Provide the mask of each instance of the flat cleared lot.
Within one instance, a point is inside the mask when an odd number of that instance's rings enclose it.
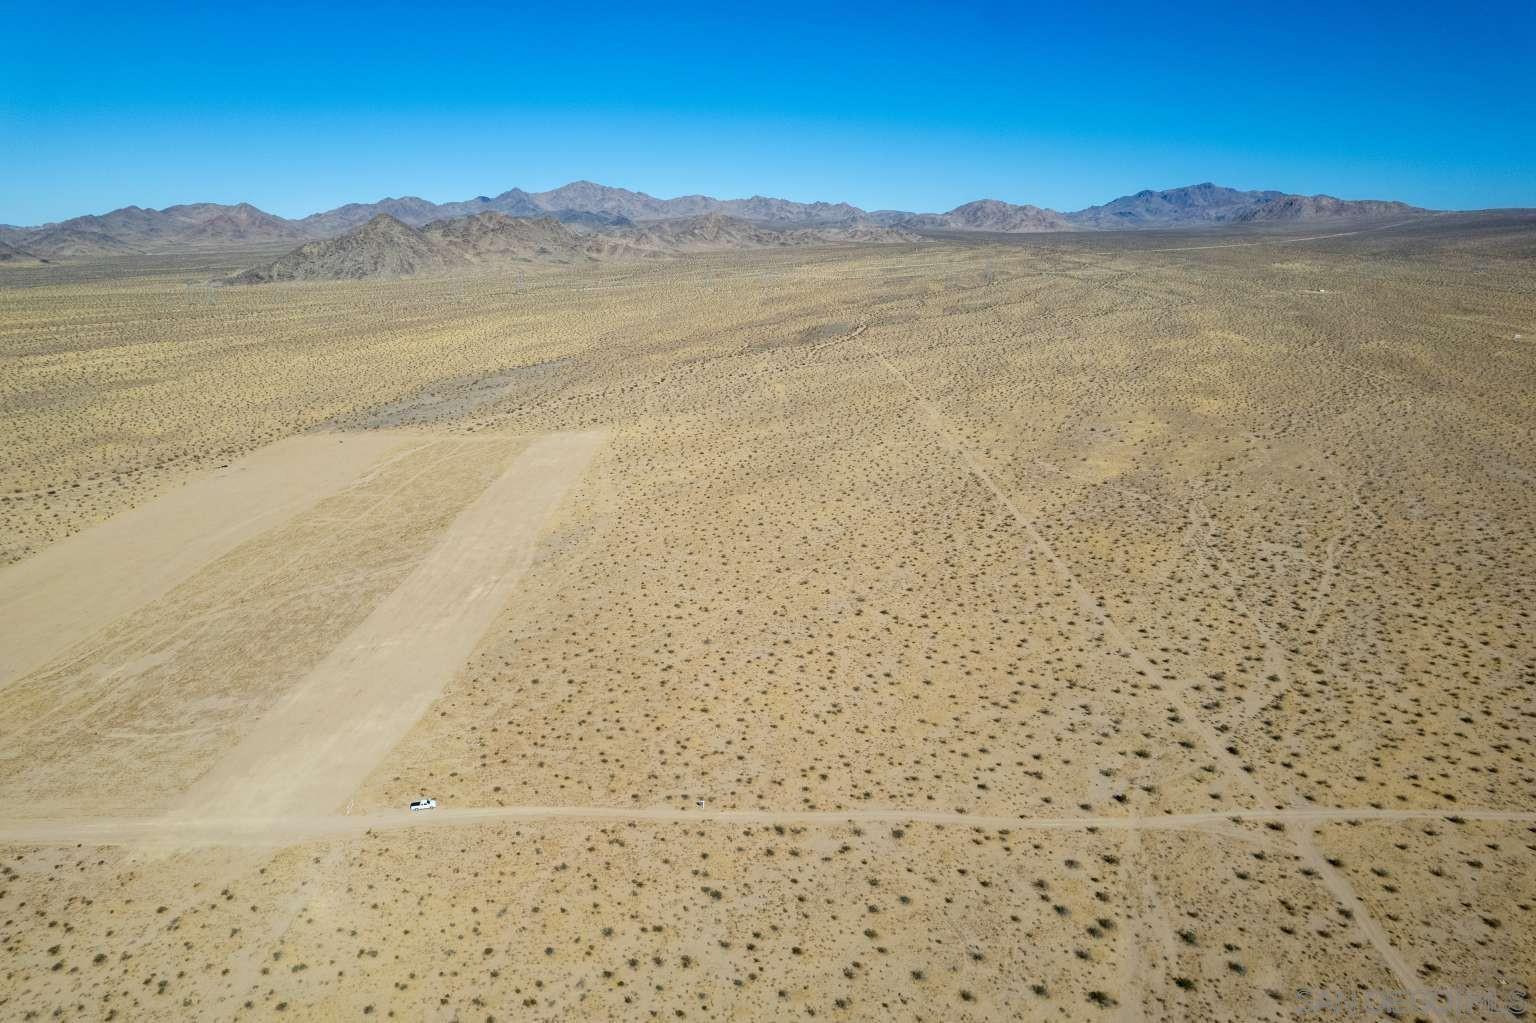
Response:
[[[601,443],[600,433],[565,434],[536,438],[381,434],[308,436],[277,443],[228,468],[68,540],[5,573],[18,631],[39,667],[11,680],[0,763],[0,787],[20,816],[165,807],[181,815],[253,816],[339,810],[365,775],[432,702],[506,603],[564,494]]]
[[[431,705],[509,599],[532,557],[538,538],[567,490],[581,475],[604,437],[591,432],[537,438],[452,522],[418,565],[210,772],[201,779],[172,815],[179,818],[226,817],[263,818],[340,809],[365,777]]]
[[[278,528],[321,499],[353,481],[382,459],[423,440],[399,434],[303,436],[284,440],[237,463],[209,473],[151,503],[119,515],[20,564],[0,570],[0,619],[6,623],[5,643],[0,649],[0,688],[34,670],[77,643],[86,642],[112,621],[162,596],[211,561],[261,533]]]

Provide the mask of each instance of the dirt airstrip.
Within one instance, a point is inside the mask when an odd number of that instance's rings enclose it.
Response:
[[[1536,280],[1528,257],[1536,223],[1516,217],[1433,221],[1330,234],[1092,235],[725,255],[654,264],[245,289],[192,289],[244,255],[6,270],[0,277],[0,400],[8,436],[0,466],[0,708],[0,1015],[7,1018],[788,1019],[1373,1019],[1368,999],[1398,999],[1397,1019],[1508,1019],[1536,978],[1536,646],[1532,643]],[[443,803],[430,815],[404,809],[423,794]]]

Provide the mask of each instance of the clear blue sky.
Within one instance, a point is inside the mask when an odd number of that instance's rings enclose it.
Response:
[[[1132,4],[799,6],[793,2],[733,13],[717,2],[688,9],[644,5],[285,4],[280,2],[181,5],[0,0],[0,222],[30,224],[132,204],[245,200],[286,216],[389,195],[415,194],[442,201],[585,178],[668,196],[693,192],[849,201],[864,207],[940,210],[983,196],[1070,210],[1139,189],[1201,182],[1398,199],[1443,209],[1536,204],[1536,2],[1472,4]]]

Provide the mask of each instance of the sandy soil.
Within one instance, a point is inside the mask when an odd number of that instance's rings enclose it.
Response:
[[[295,510],[123,606],[79,612],[96,624],[1,692],[0,1015],[82,1018],[517,1018],[1284,1019],[1377,1017],[1362,998],[1422,1000],[1397,1018],[1506,1020],[1536,961],[1532,495],[1536,222],[1450,219],[1345,234],[1073,237],[712,257],[654,266],[263,289],[187,301],[188,267],[61,268],[0,294],[0,358],[14,440],[0,465],[0,517],[14,571],[67,548],[128,507],[150,511],[223,462],[317,430],[404,445]],[[533,492],[518,483],[538,446],[598,430],[605,439]],[[443,639],[383,646],[437,622]],[[424,794],[443,809],[413,817],[404,804]]]
[[[150,505],[134,508],[22,563],[0,571],[0,616],[6,621],[6,642],[0,652],[0,687],[37,668],[125,614],[161,596],[210,561],[260,533],[278,527],[300,511],[355,479],[376,461],[420,440],[403,435],[351,435],[298,436],[278,443],[243,460],[196,479]]]
[[[358,785],[431,705],[509,599],[559,501],[602,442],[600,432],[540,437],[523,450],[504,473],[459,514],[412,572],[254,727],[189,791],[171,815],[178,818],[226,817],[277,818],[290,814],[342,809]]]
[[[465,566],[462,556],[480,518],[460,519],[492,486],[519,499],[500,503],[518,529],[537,531],[542,521],[516,519],[556,476],[530,461],[527,473],[509,477],[509,464],[526,448],[523,438],[368,434],[353,454],[369,456],[350,463],[351,481],[335,492],[189,571],[182,582],[98,630],[91,615],[80,616],[81,631],[62,644],[64,652],[14,684],[1,734],[0,775],[8,791],[27,793],[15,815],[47,813],[56,808],[172,808],[185,802],[188,787],[247,742],[259,723],[317,689],[338,701],[350,691],[323,688],[348,678],[330,669],[366,662],[370,620],[407,598],[444,598],[455,593],[423,593],[423,584],[484,588],[493,615],[507,591],[499,568],[527,558],[527,542],[495,548],[500,557]],[[264,450],[251,459],[277,476],[302,478],[312,450],[339,447],[333,437],[321,436]],[[109,578],[120,573],[91,530],[66,540],[56,550],[82,546]],[[180,504],[195,485],[152,502],[141,510],[170,534],[177,519],[155,514],[158,504]],[[325,734],[348,719],[367,720],[366,705],[315,724]],[[455,661],[413,683],[433,693]],[[452,609],[471,611],[475,589],[459,589]],[[397,694],[415,711],[395,728],[408,726],[421,709],[408,690]],[[197,519],[192,519],[187,546],[198,550]],[[376,708],[388,722],[397,710],[385,702]],[[377,669],[370,678],[399,678]],[[201,505],[215,515],[228,506]],[[259,786],[244,798],[261,798]]]

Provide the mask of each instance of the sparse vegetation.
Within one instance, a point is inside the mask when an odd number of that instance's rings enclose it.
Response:
[[[185,285],[216,265],[22,268],[28,288],[0,286],[0,341],[12,438],[0,467],[7,560],[16,560],[277,440],[307,431],[403,430],[424,444],[227,555],[10,689],[0,790],[36,800],[54,818],[164,809],[389,594],[531,436],[602,427],[611,437],[542,533],[517,594],[431,708],[355,794],[356,815],[398,808],[428,790],[450,807],[546,806],[665,812],[664,819],[493,820],[408,830],[382,819],[280,849],[185,849],[159,860],[86,844],[8,845],[0,856],[0,1016],[162,1016],[710,1018],[731,1015],[1107,1018],[1114,1007],[1270,1005],[1263,991],[1400,986],[1373,943],[1384,933],[1437,987],[1518,981],[1536,952],[1527,824],[1480,819],[1478,810],[1531,810],[1531,491],[1536,350],[1504,337],[1536,317],[1529,267],[1476,244],[1358,238],[1163,253],[1154,243],[1088,239],[713,256],[659,266],[540,269],[522,283],[495,274],[226,290],[197,305]],[[1350,808],[1360,819],[1280,818],[1274,807]]]

